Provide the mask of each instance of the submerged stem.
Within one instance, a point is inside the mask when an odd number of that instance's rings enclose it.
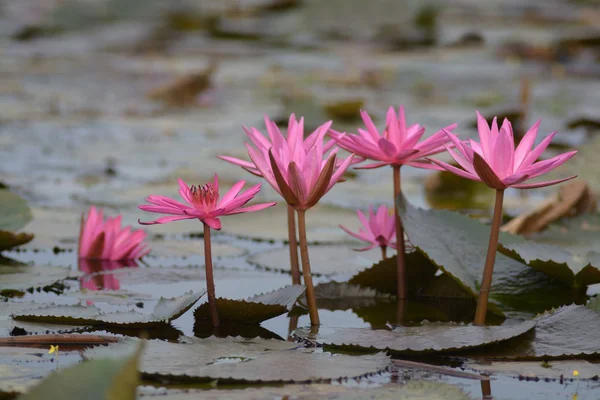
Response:
[[[499,233],[502,216],[502,210],[504,193],[504,189],[497,189],[496,194],[490,237],[486,259],[477,305],[474,322],[477,325],[484,325],[487,312],[489,295],[491,287],[494,264],[498,245]]]
[[[306,288],[306,295],[309,311],[311,325],[319,325],[320,323],[318,311],[312,278],[308,251],[306,234],[305,211],[303,210],[297,210],[298,218],[298,224],[300,244],[300,252],[302,263],[302,269],[304,281]]]
[[[301,285],[301,275],[299,266],[298,251],[298,247],[296,235],[295,213],[293,206],[287,205],[288,229],[289,250],[290,254],[290,262],[292,279],[292,283],[296,285]]]
[[[213,327],[218,327],[220,324],[217,308],[215,290],[212,261],[211,244],[210,227],[204,222],[204,233],[203,237],[204,241],[205,267],[206,281],[210,316]]]
[[[398,213],[399,197],[401,194],[400,166],[393,165],[394,204],[395,204],[394,210],[397,248],[397,295],[398,299],[406,299],[407,295],[406,271],[405,262],[405,251],[404,232],[401,219]]]

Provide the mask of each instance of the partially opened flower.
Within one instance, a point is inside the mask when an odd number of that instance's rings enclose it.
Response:
[[[490,187],[501,190],[511,187],[523,189],[544,187],[560,183],[576,177],[572,176],[556,180],[531,183],[523,182],[547,173],[563,164],[575,155],[578,151],[570,151],[542,161],[536,161],[548,146],[557,132],[552,133],[542,140],[539,145],[533,147],[536,140],[539,127],[541,121],[536,122],[525,134],[519,145],[515,147],[513,131],[511,124],[506,118],[499,130],[496,117],[494,118],[490,129],[486,120],[477,111],[478,128],[480,143],[473,140],[463,142],[455,135],[449,132],[445,133],[454,145],[457,151],[446,146],[449,153],[461,168],[455,167],[442,161],[431,159],[435,164],[448,171],[471,180],[482,181]]]
[[[142,230],[138,230],[132,231],[130,226],[123,228],[121,226],[122,215],[104,220],[103,211],[93,206],[88,211],[87,217],[82,217],[78,252],[79,258],[92,259],[115,260],[129,260],[138,259],[149,253],[150,249],[144,242],[147,234]]]
[[[438,160],[430,160],[443,169],[469,179],[483,182],[491,188],[496,189],[496,197],[489,244],[474,322],[479,325],[484,325],[486,316],[489,294],[491,287],[494,264],[498,245],[499,231],[502,218],[502,206],[505,189],[510,187],[526,189],[553,185],[576,177],[574,176],[556,180],[533,183],[523,183],[528,180],[542,175],[562,165],[576,154],[576,151],[567,152],[543,161],[536,161],[548,146],[556,132],[552,133],[542,140],[538,146],[533,147],[536,139],[540,121],[536,122],[527,132],[516,148],[511,124],[506,118],[499,129],[495,117],[490,127],[485,119],[477,111],[479,142],[472,140],[462,142],[453,133],[445,132],[454,145],[456,151],[447,146],[447,150],[461,168],[458,168]]]
[[[180,195],[187,204],[183,204],[170,198],[161,196],[148,196],[146,200],[152,204],[137,206],[142,210],[152,212],[170,214],[170,216],[162,217],[150,222],[138,222],[145,225],[160,224],[186,219],[198,219],[203,223],[204,229],[203,238],[204,242],[205,264],[208,297],[212,323],[215,328],[220,324],[217,308],[212,264],[211,241],[211,234],[210,229],[221,229],[220,217],[230,215],[261,210],[276,205],[274,202],[258,204],[244,207],[260,190],[261,184],[255,185],[242,194],[241,191],[245,183],[243,180],[235,183],[229,191],[220,199],[218,177],[215,173],[213,181],[201,186],[188,186],[183,180],[179,179]]]
[[[375,213],[371,204],[369,207],[368,219],[361,210],[357,210],[357,214],[362,226],[357,233],[353,232],[341,225],[338,226],[351,236],[370,244],[369,245],[356,251],[366,251],[374,248],[378,246],[381,248],[383,258],[386,259],[386,251],[388,247],[396,248],[396,244],[393,240],[395,239],[395,218],[392,211],[385,205],[381,205]]]
[[[265,116],[264,120],[268,135],[266,138],[258,129],[243,127],[251,143],[246,145],[250,154],[251,150],[255,159],[261,159],[263,164],[270,165],[269,150],[273,148],[280,148],[285,147],[287,152],[292,157],[298,157],[309,152],[318,144],[322,146],[325,153],[336,145],[334,140],[324,142],[327,132],[331,125],[331,121],[322,125],[306,137],[304,135],[304,118],[296,119],[295,115],[291,114],[288,121],[287,135],[283,135],[275,123]],[[301,284],[298,257],[294,208],[288,204],[288,235],[292,280],[293,284]],[[227,156],[218,156],[223,160],[239,166],[253,174],[262,177],[262,173],[253,160],[247,161]],[[266,179],[270,179],[270,173]]]
[[[398,115],[391,106],[387,112],[385,129],[380,133],[367,112],[361,110],[361,116],[367,130],[358,129],[358,135],[338,132],[330,129],[330,135],[337,143],[341,147],[359,156],[377,162],[356,168],[368,169],[377,168],[389,165],[393,168],[393,177],[395,213],[395,226],[397,242],[397,291],[399,299],[405,299],[407,295],[407,288],[404,256],[405,250],[403,225],[397,212],[398,202],[401,192],[400,168],[404,165],[429,169],[441,169],[424,158],[444,151],[444,144],[450,141],[442,129],[426,139],[421,140],[425,132],[425,128],[418,124],[407,125],[403,106],[399,106]],[[455,128],[457,124],[451,124],[444,129],[451,130]]]

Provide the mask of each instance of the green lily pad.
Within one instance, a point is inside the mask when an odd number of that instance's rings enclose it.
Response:
[[[34,235],[26,233],[14,233],[4,230],[0,230],[0,252],[2,251],[11,249],[27,243],[33,239]]]
[[[226,323],[249,324],[257,324],[290,311],[297,300],[305,291],[305,287],[300,285],[292,285],[268,293],[257,295],[245,300],[236,300],[221,298],[217,298],[217,308],[220,320]],[[201,321],[210,321],[210,315],[208,303],[204,303],[193,312],[197,323]]]
[[[47,354],[49,348],[32,348],[14,347],[11,346],[7,347],[0,347],[0,397],[4,398],[2,394],[7,395],[9,399],[11,395],[15,396],[29,390],[41,382],[43,378],[50,375],[57,370],[56,356],[51,354]],[[59,361],[58,368],[64,368],[81,362],[81,357],[79,353],[74,351],[68,352],[59,349]]]
[[[311,246],[309,249],[309,254],[313,276],[324,276],[338,274],[350,273],[354,274],[369,267],[374,263],[380,260],[380,253],[376,251],[364,252],[357,252],[351,249],[351,245],[325,245],[321,246]],[[250,263],[269,270],[290,272],[289,248],[285,247],[277,250],[254,254],[247,259]]]
[[[411,381],[401,384],[394,383],[376,387],[349,387],[341,385],[312,384],[308,385],[287,385],[280,387],[267,386],[260,388],[252,388],[233,390],[176,390],[170,389],[154,390],[146,395],[143,391],[138,398],[149,400],[153,399],[168,400],[195,400],[201,398],[205,400],[230,399],[243,400],[284,399],[307,400],[323,399],[334,400],[359,400],[366,399],[389,400],[470,400],[470,396],[457,386],[439,382],[417,381]]]
[[[143,342],[140,342],[135,352],[131,356],[103,360],[99,359],[85,362],[79,365],[73,366],[49,376],[37,386],[18,398],[22,400],[42,400],[53,394],[60,394],[60,398],[66,400],[78,400],[83,398],[93,400],[102,400],[106,399],[117,400],[136,400],[136,388],[140,382],[140,377],[138,372],[139,358],[143,348]]]
[[[433,323],[415,327],[399,327],[393,331],[385,330],[373,330],[361,328],[333,328],[321,327],[318,334],[311,334],[309,330],[302,328],[296,329],[295,334],[301,338],[310,340],[322,345],[367,351],[389,351],[395,354],[411,355],[462,351],[501,342],[505,342],[531,331],[536,324],[532,321],[528,321],[508,326],[481,326],[441,323]]]
[[[152,313],[148,314],[141,313],[134,310],[128,311],[108,313],[101,310],[93,306],[86,307],[80,306],[67,306],[57,305],[39,309],[29,312],[16,313],[11,316],[16,320],[21,321],[43,322],[61,324],[94,325],[112,325],[130,327],[141,327],[164,324],[178,318],[193,306],[205,293],[205,291],[195,293],[189,292],[182,296],[170,299],[161,298],[156,305]]]
[[[38,266],[6,266],[0,265],[0,294],[4,294],[16,291],[24,291],[29,289],[42,288],[50,286],[67,278],[73,273],[70,269],[62,267]]]
[[[573,371],[578,371],[578,375],[575,379],[596,379],[600,377],[600,365],[591,363],[584,360],[559,360],[550,362],[528,361],[497,361],[488,363],[468,362],[465,367],[469,369],[494,375],[508,375],[513,377],[547,379],[554,379],[573,378]]]
[[[18,195],[7,190],[0,190],[0,230],[12,231],[16,231],[24,227],[32,218],[31,211],[28,206],[26,200]]]
[[[412,244],[446,274],[451,277],[473,297],[477,296],[485,263],[490,231],[490,227],[470,218],[454,212],[418,209],[409,204],[405,198],[401,198],[399,209],[407,235]],[[491,297],[494,300],[512,299],[510,308],[531,312],[540,311],[538,304],[558,306],[574,301],[572,289],[561,285],[545,273],[533,270],[524,264],[501,253],[497,253],[495,263]],[[530,306],[528,292],[532,289],[536,289],[535,304]],[[502,234],[500,240],[518,238],[512,235]],[[519,301],[520,297],[528,301]]]
[[[600,213],[594,213],[592,214],[585,214],[572,218],[564,218],[552,224],[544,231],[534,235],[528,238],[536,242],[558,246],[575,254],[583,254],[590,249],[597,248],[600,243]]]
[[[145,379],[159,380],[163,382],[170,380],[194,382],[212,381],[218,379],[219,383],[266,382],[305,382],[361,376],[382,371],[390,365],[390,358],[383,353],[365,356],[352,356],[320,352],[313,349],[298,348],[298,344],[283,341],[259,339],[223,338],[210,337],[205,339],[185,338],[185,343],[171,343],[154,340],[148,341],[142,356],[140,370]],[[90,358],[106,357],[122,354],[137,341],[127,337],[118,343],[86,350],[84,356]]]
[[[389,302],[394,300],[390,294],[382,294],[371,288],[365,288],[347,283],[331,282],[326,282],[315,286],[315,295],[318,301],[318,305],[320,309],[335,310],[345,310],[373,306],[385,302]],[[304,298],[302,303],[307,304]]]
[[[535,324],[534,333],[517,338],[508,343],[468,354],[474,357],[482,356],[488,358],[526,360],[545,360],[565,358],[588,358],[600,355],[600,338],[597,333],[600,329],[600,314],[582,305],[570,305],[549,311],[539,316],[534,320]]]
[[[80,330],[85,328],[85,326],[76,326],[76,327],[57,324],[38,323],[21,321],[15,321],[9,317],[12,314],[20,313],[46,307],[46,305],[32,302],[7,302],[0,302],[0,307],[2,311],[0,315],[0,337],[5,337],[10,335],[16,329],[17,333],[24,331],[30,334],[65,333],[72,332],[76,330]]]

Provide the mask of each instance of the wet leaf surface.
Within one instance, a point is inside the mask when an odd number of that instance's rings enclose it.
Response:
[[[473,362],[467,363],[466,368],[481,372],[489,373],[493,375],[506,375],[523,378],[556,379],[597,379],[600,375],[600,365],[591,363],[583,360],[558,360],[547,363],[536,361],[520,361],[504,362],[500,361],[488,362]],[[573,371],[578,371],[577,377],[573,376]]]
[[[415,327],[398,327],[394,331],[386,330],[373,330],[357,328],[334,328],[320,327],[318,335],[313,335],[304,328],[296,329],[295,334],[301,338],[311,340],[323,345],[368,351],[387,350],[395,354],[421,354],[447,352],[462,351],[508,340],[530,332],[534,327],[534,322],[529,321],[509,326],[474,326],[455,324],[433,323]]]
[[[249,382],[303,382],[334,379],[345,377],[357,377],[386,369],[390,364],[390,358],[382,353],[366,356],[350,356],[339,354],[322,353],[314,349],[304,349],[293,343],[282,341],[258,339],[224,338],[211,337],[206,339],[185,338],[185,343],[170,343],[153,340],[148,342],[143,354],[140,369],[145,379],[173,380],[177,381],[200,382],[218,379],[220,383]],[[131,339],[123,339],[120,343],[88,350],[84,353],[86,357],[96,358],[121,354],[129,349],[135,341]]]
[[[138,370],[139,358],[143,346],[140,342],[136,351],[131,356],[102,360],[94,360],[70,367],[48,377],[38,385],[19,398],[26,400],[38,400],[47,399],[50,394],[55,395],[60,393],[61,398],[67,400],[74,400],[83,398],[94,399],[134,400],[136,396],[136,389],[140,381]]]
[[[195,390],[184,391],[172,390],[155,390],[144,393],[143,389],[138,399],[190,400],[200,398],[208,400],[233,398],[241,400],[253,400],[293,398],[299,400],[327,399],[332,400],[340,399],[356,400],[368,398],[375,400],[467,400],[472,398],[458,387],[444,383],[417,381],[412,381],[402,384],[387,384],[380,387],[362,388],[319,384],[303,385],[290,385],[278,387],[251,388],[236,390],[205,390],[201,391]]]
[[[290,311],[296,301],[305,292],[305,286],[293,285],[272,292],[254,296],[245,300],[234,300],[222,298],[217,298],[217,307],[220,320],[225,323],[250,324],[256,324]],[[197,323],[210,320],[210,315],[208,303],[204,303],[194,311],[194,316]]]
[[[75,330],[81,330],[86,326],[67,326],[60,324],[39,323],[22,321],[15,321],[9,317],[10,315],[46,307],[46,305],[37,303],[27,302],[7,302],[0,302],[0,307],[2,311],[0,315],[0,337],[6,337],[10,335],[21,334],[30,334],[65,333]]]
[[[600,352],[600,339],[597,334],[600,324],[600,315],[594,311],[581,305],[569,305],[545,313],[535,319],[536,326],[533,332],[506,343],[502,347],[493,346],[488,349],[473,353],[473,355],[503,359],[538,360],[546,360],[564,358],[583,358],[597,356]]]
[[[99,325],[110,325],[136,327],[140,327],[164,324],[179,317],[193,306],[205,293],[205,291],[197,293],[188,293],[180,297],[169,299],[161,298],[154,308],[151,314],[145,314],[134,310],[108,313],[101,310],[93,306],[86,307],[80,306],[54,306],[38,309],[32,312],[17,313],[12,315],[15,320],[22,321],[42,322],[58,324]]]
[[[403,198],[399,211],[402,217],[406,232],[412,244],[429,259],[473,296],[477,295],[483,271],[489,238],[490,228],[468,217],[453,212],[417,209]],[[572,289],[562,286],[548,275],[540,271],[532,271],[527,265],[497,252],[491,294],[492,299],[506,299],[512,296],[510,308],[529,312],[542,311],[539,305],[555,307],[574,301]],[[528,302],[515,300],[519,296],[536,299],[531,308]],[[522,240],[514,235],[502,234],[500,240]],[[529,291],[535,291],[535,296],[529,296]]]
[[[37,266],[6,266],[0,265],[0,275],[3,279],[0,279],[0,293],[5,293],[13,291],[23,291],[34,288],[42,288],[50,286],[67,278],[74,274],[70,269],[61,267]]]
[[[309,250],[309,254],[311,262],[311,270],[314,276],[353,273],[361,271],[380,259],[380,255],[377,251],[361,252],[356,252],[351,249],[350,245],[325,245],[321,246],[311,246]],[[266,269],[276,271],[290,271],[289,249],[286,247],[273,251],[260,253],[249,257],[248,261],[253,264]]]

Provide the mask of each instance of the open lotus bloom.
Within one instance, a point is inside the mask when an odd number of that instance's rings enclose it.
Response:
[[[490,128],[484,118],[477,111],[479,142],[473,140],[465,141],[460,141],[456,135],[446,131],[447,136],[455,146],[456,151],[446,146],[448,152],[461,168],[457,168],[442,161],[431,159],[435,164],[448,171],[471,180],[482,181],[490,187],[500,190],[510,187],[525,189],[549,186],[575,178],[574,176],[556,180],[531,183],[523,183],[526,181],[544,174],[562,165],[575,155],[578,151],[570,151],[546,160],[535,162],[548,146],[557,132],[552,133],[542,140],[539,145],[533,148],[541,121],[536,122],[527,132],[517,147],[515,147],[512,125],[506,118],[499,129],[496,118],[494,118]]]
[[[426,129],[418,124],[407,127],[403,105],[400,106],[398,116],[392,106],[388,110],[386,120],[386,127],[382,135],[377,129],[367,112],[361,110],[361,116],[367,129],[358,129],[358,135],[342,133],[330,129],[330,135],[340,147],[360,157],[378,162],[357,168],[365,169],[376,168],[388,165],[396,166],[407,165],[421,168],[438,169],[435,165],[423,160],[423,158],[444,151],[443,145],[449,141],[443,130],[437,132],[427,139],[420,141]],[[450,130],[454,129],[458,125],[452,124],[443,129]]]
[[[388,247],[396,248],[396,243],[392,241],[395,239],[395,217],[392,210],[385,205],[381,205],[375,213],[371,204],[369,207],[368,219],[361,210],[357,210],[357,214],[362,226],[357,233],[353,232],[341,225],[338,226],[351,236],[370,244],[368,247],[355,250],[359,251],[366,251],[374,248],[378,246],[385,250]]]
[[[267,127],[271,141],[262,142],[260,133],[255,130],[253,135],[256,148],[246,143],[247,150],[252,162],[252,167],[246,166],[251,173],[255,169],[258,175],[262,176],[287,202],[297,210],[306,210],[315,205],[323,195],[327,193],[341,177],[353,160],[352,155],[338,163],[337,157],[338,147],[326,154],[328,150],[335,145],[331,142],[324,145],[323,139],[332,122],[327,122],[319,127],[304,141],[303,120],[297,123],[292,115],[288,129],[288,136],[287,141],[273,122],[266,119]]]
[[[161,224],[184,219],[197,219],[214,229],[221,230],[221,222],[218,217],[261,210],[276,205],[272,202],[243,207],[247,203],[261,190],[261,184],[257,184],[241,194],[245,182],[244,180],[236,182],[229,191],[220,199],[219,192],[218,176],[215,174],[213,181],[201,186],[188,186],[183,180],[179,179],[179,192],[186,205],[168,197],[151,195],[147,197],[146,201],[152,204],[138,206],[139,209],[150,212],[170,214],[170,216],[161,217],[154,221],[138,223],[145,225]]]
[[[322,143],[324,153],[330,150],[337,144],[333,140],[323,143],[326,134],[331,125],[331,120],[319,127],[305,138],[304,135],[304,118],[296,119],[295,114],[291,114],[288,123],[287,138],[283,135],[275,123],[266,116],[264,118],[266,129],[267,127],[268,138],[263,135],[259,130],[253,127],[249,129],[244,126],[243,128],[252,144],[245,143],[249,153],[252,148],[256,158],[259,154],[265,162],[269,163],[269,151],[272,147],[281,148],[284,143],[291,154],[300,154],[298,150],[302,149],[305,154],[318,143]],[[218,156],[223,160],[239,166],[251,173],[258,176],[262,176],[262,174],[254,162],[250,162],[233,157],[225,156]]]
[[[80,258],[92,259],[115,260],[129,260],[138,259],[149,253],[150,249],[144,242],[147,234],[142,230],[138,230],[132,231],[130,225],[122,229],[121,224],[122,216],[120,215],[114,218],[108,218],[104,222],[103,212],[92,205],[89,210],[86,218],[82,217],[78,253]]]

